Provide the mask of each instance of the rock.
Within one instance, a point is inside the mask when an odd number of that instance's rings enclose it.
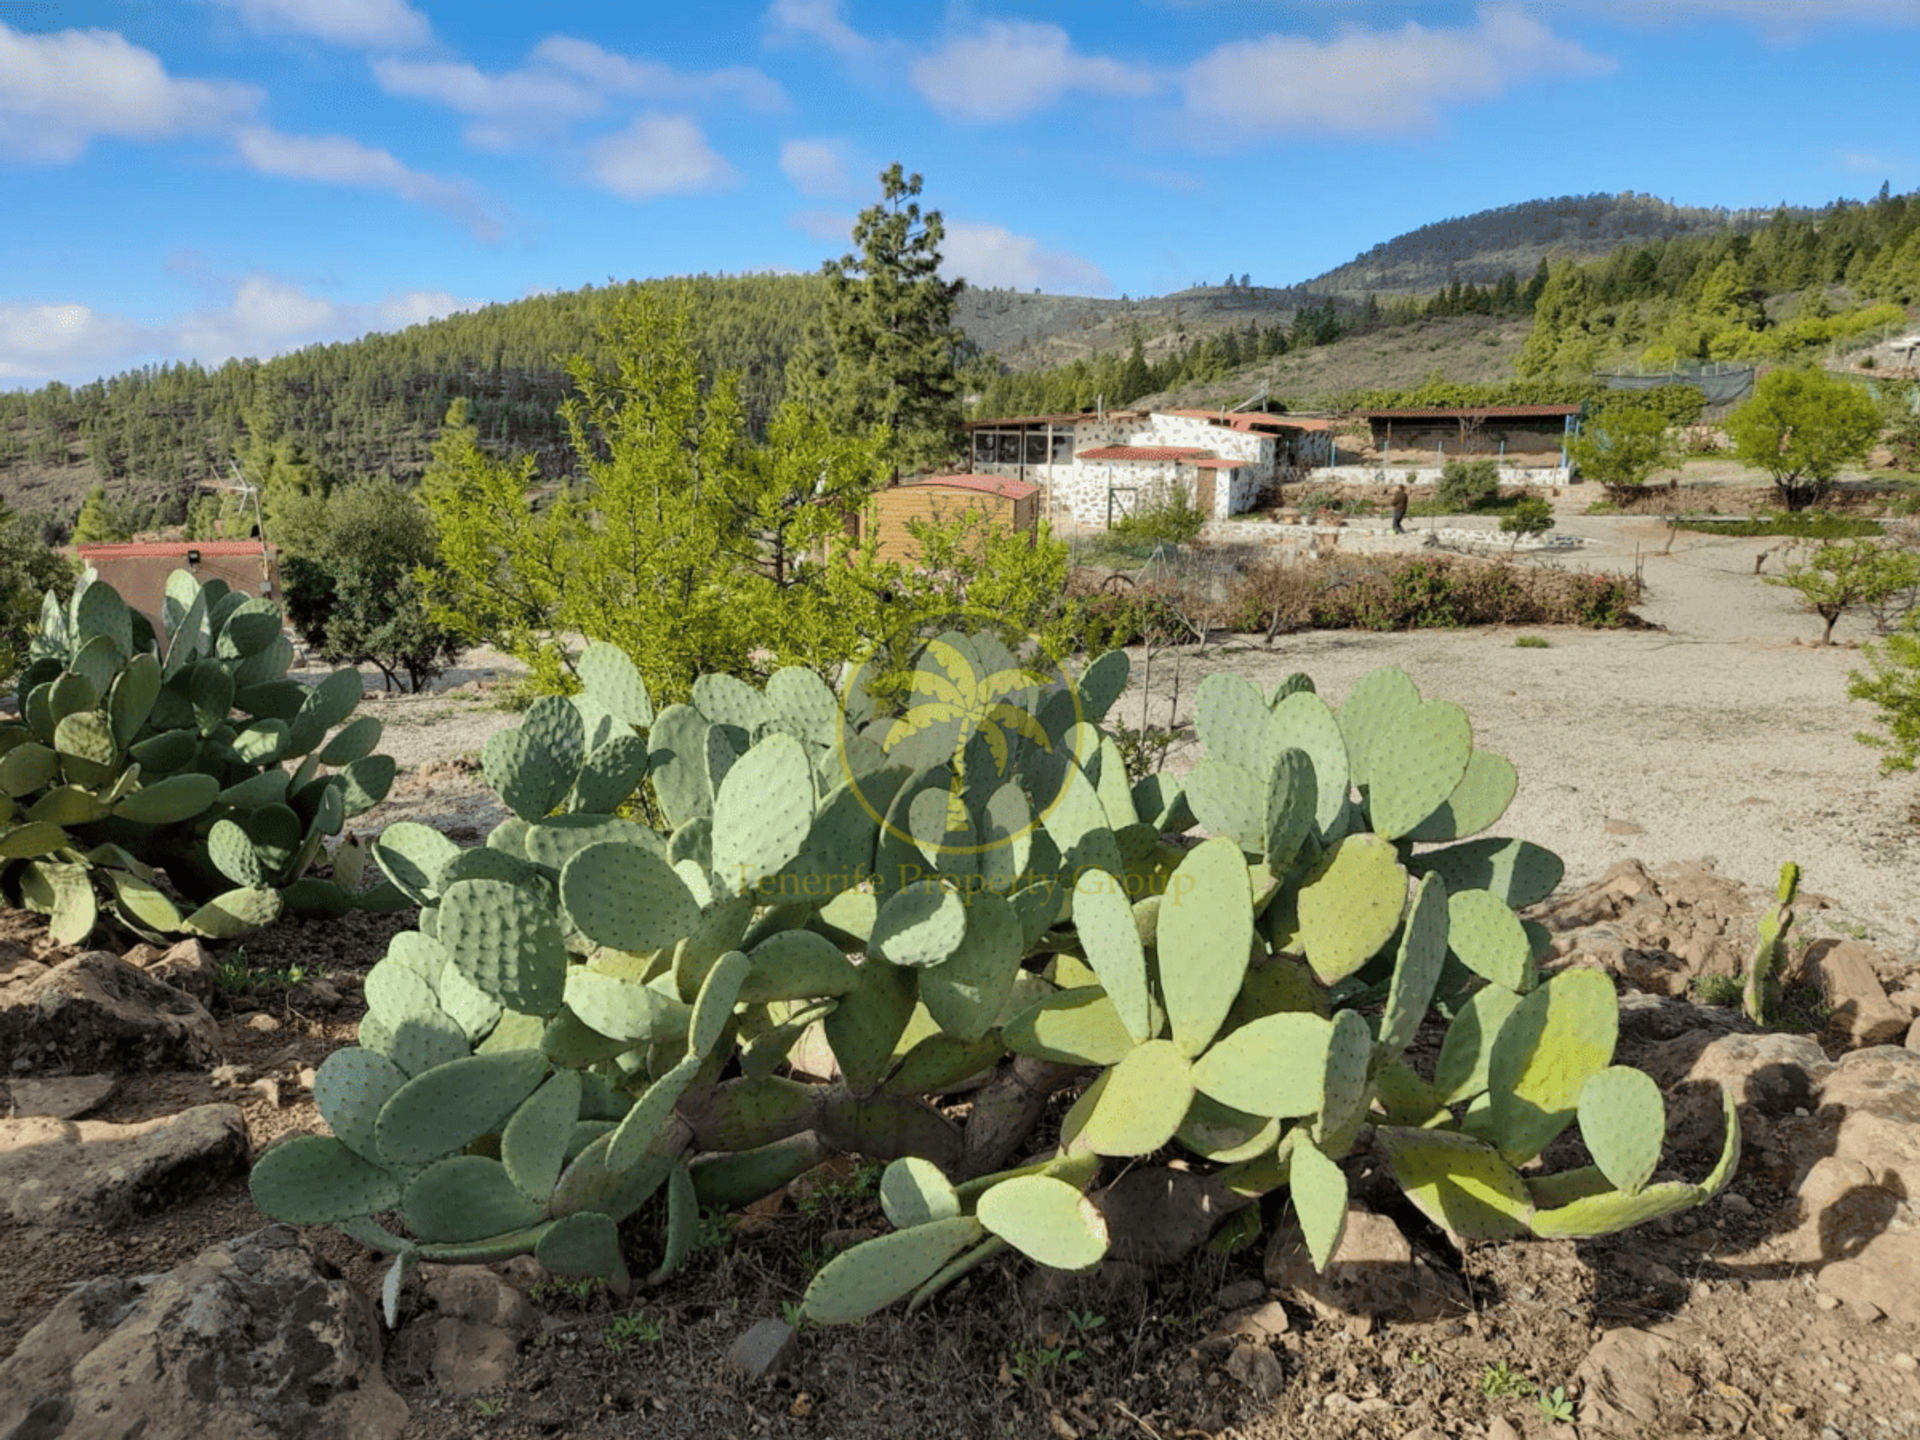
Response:
[[[1835,1068],[1816,1043],[1806,1037],[1771,1033],[1718,1034],[1703,1029],[1643,1048],[1634,1058],[1638,1067],[1650,1074],[1668,1095],[1668,1144],[1673,1155],[1695,1163],[1719,1155],[1724,1129],[1721,1086],[1731,1090],[1741,1115],[1743,1165],[1781,1184],[1791,1184],[1800,1168],[1779,1135],[1779,1126],[1800,1111],[1812,1112],[1819,1081]]]
[[[1920,1324],[1920,1233],[1908,1224],[1885,1230],[1869,1239],[1853,1258],[1831,1262],[1822,1268],[1815,1282],[1819,1290],[1840,1300],[1856,1318],[1873,1318],[1865,1307],[1871,1307],[1899,1325],[1908,1326]]]
[[[113,1076],[91,1075],[43,1080],[17,1079],[10,1082],[0,1079],[0,1091],[6,1091],[6,1098],[0,1107],[8,1109],[13,1117],[43,1116],[61,1120],[75,1119],[98,1107],[114,1092],[120,1082]]]
[[[1228,1358],[1225,1367],[1228,1374],[1254,1394],[1257,1399],[1267,1401],[1279,1395],[1285,1388],[1285,1375],[1278,1358],[1264,1345],[1244,1344],[1235,1348]]]
[[[16,994],[0,1012],[0,1054],[12,1054],[12,1073],[61,1074],[192,1069],[211,1063],[219,1049],[219,1028],[200,1002],[105,951],[90,951],[66,960]]]
[[[1462,1313],[1471,1308],[1459,1278],[1414,1249],[1391,1219],[1350,1207],[1341,1248],[1323,1276],[1315,1271],[1297,1223],[1275,1230],[1264,1258],[1266,1283],[1275,1290],[1298,1297],[1325,1318],[1358,1324],[1362,1334],[1378,1319],[1396,1323],[1420,1323]]]
[[[1262,1282],[1253,1280],[1240,1280],[1223,1286],[1216,1296],[1216,1304],[1223,1310],[1231,1311],[1258,1304],[1265,1298],[1266,1288]]]
[[[725,1357],[724,1366],[729,1372],[757,1384],[788,1370],[798,1356],[797,1333],[783,1320],[769,1318],[758,1321],[735,1341]]]
[[[450,1267],[434,1265],[420,1267],[420,1280],[426,1297],[440,1313],[471,1323],[498,1327],[522,1335],[531,1335],[538,1328],[539,1314],[519,1288],[488,1268],[474,1265]]]
[[[428,1376],[443,1389],[456,1395],[472,1395],[502,1388],[511,1378],[521,1344],[539,1330],[539,1314],[519,1290],[486,1267],[425,1265],[418,1272],[424,1296],[433,1311],[408,1323],[395,1340],[395,1363],[407,1371]]]
[[[410,1412],[381,1374],[379,1335],[370,1303],[285,1226],[274,1226],[210,1249],[165,1275],[129,1279],[113,1277],[89,1281],[61,1302],[0,1366],[0,1435],[68,1440],[115,1440],[135,1432],[156,1437],[206,1436],[226,1440],[398,1440]]]
[[[1521,1440],[1520,1432],[1516,1430],[1510,1422],[1503,1417],[1495,1417],[1488,1425],[1486,1440]]]
[[[1802,1152],[1810,1157],[1823,1153],[1860,1162],[1872,1172],[1877,1185],[1911,1202],[1920,1192],[1920,1054],[1902,1048],[1878,1047],[1851,1053],[1821,1081],[1818,1109],[1812,1118],[1829,1137],[1823,1145],[1819,1139]]]
[[[1093,1197],[1108,1225],[1111,1255],[1135,1264],[1156,1267],[1179,1262],[1204,1243],[1229,1211],[1226,1192],[1202,1177],[1165,1167],[1133,1169]]]
[[[1890,958],[1866,942],[1850,940],[1817,940],[1807,950],[1803,971],[1817,985],[1832,1014],[1827,1026],[1829,1036],[1853,1049],[1901,1042],[1911,1017],[1889,1001],[1876,971],[1893,963]]]
[[[212,952],[198,939],[188,938],[163,951],[152,945],[137,945],[122,958],[152,978],[181,990],[204,1002],[212,997],[218,966]]]
[[[1580,1420],[1582,1434],[1628,1437],[1633,1440],[1656,1434],[1679,1433],[1677,1410],[1692,1385],[1670,1360],[1671,1343],[1646,1331],[1628,1327],[1608,1332],[1594,1345],[1577,1370],[1575,1380],[1582,1393]]]
[[[246,1016],[243,1022],[246,1028],[258,1032],[274,1032],[281,1028],[280,1020],[264,1012],[256,1012]]]
[[[1913,1025],[1908,1029],[1903,1046],[1910,1051],[1920,1051],[1920,1019],[1916,1019]]]
[[[1552,954],[1563,960],[1586,959],[1648,994],[1683,995],[1697,976],[1738,974],[1753,943],[1754,899],[1742,886],[1717,874],[1709,862],[1691,862],[1651,875],[1638,860],[1619,861],[1598,881],[1568,895],[1547,901],[1534,913],[1556,935]]]
[[[246,1126],[237,1106],[206,1104],[172,1116],[126,1125],[92,1121],[67,1122],[41,1117],[0,1121],[0,1211],[17,1223],[59,1227],[112,1226],[180,1202],[247,1168],[249,1150]]]

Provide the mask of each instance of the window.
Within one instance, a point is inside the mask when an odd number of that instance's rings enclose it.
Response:
[[[1048,454],[1047,440],[1044,431],[1028,431],[1024,438],[1024,446],[1025,464],[1038,465],[1046,463]]]
[[[998,463],[1012,465],[1020,463],[1020,436],[1018,432],[1000,432],[997,436],[997,451],[996,458]]]
[[[1056,431],[1052,436],[1052,444],[1051,463],[1057,465],[1070,465],[1073,461],[1073,435],[1071,431]]]
[[[973,437],[973,461],[978,464],[992,463],[995,451],[995,443],[993,433],[985,431],[975,431]]]

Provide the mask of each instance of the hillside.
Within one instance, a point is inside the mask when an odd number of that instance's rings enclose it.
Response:
[[[1545,260],[1591,261],[1628,245],[1639,246],[1683,236],[1712,236],[1726,230],[1749,231],[1764,225],[1775,212],[1679,206],[1630,191],[1619,195],[1597,194],[1534,200],[1431,223],[1373,247],[1350,262],[1304,283],[1312,292],[1355,298],[1429,292],[1454,282],[1492,285],[1507,271],[1527,277]],[[1803,220],[1816,212],[1796,208],[1783,213]]]

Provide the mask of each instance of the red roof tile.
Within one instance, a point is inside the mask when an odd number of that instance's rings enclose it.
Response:
[[[903,488],[931,487],[965,490],[995,494],[1008,499],[1023,499],[1038,494],[1039,486],[1030,482],[989,474],[932,475],[903,483]]]
[[[174,558],[185,560],[191,550],[205,557],[258,556],[263,548],[259,540],[235,540],[231,541],[191,541],[81,544],[75,547],[79,555],[87,561],[144,558]]]
[[[1211,452],[1201,447],[1181,446],[1153,446],[1114,445],[1093,448],[1079,452],[1076,458],[1080,460],[1103,461],[1180,461],[1187,462],[1211,456]]]
[[[1238,468],[1252,462],[1230,459],[1201,458],[1185,462],[1199,468],[1226,470]]]

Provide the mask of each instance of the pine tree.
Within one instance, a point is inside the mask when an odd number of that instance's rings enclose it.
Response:
[[[125,542],[131,538],[131,531],[119,509],[109,499],[103,486],[96,485],[89,492],[81,507],[72,532],[73,543],[80,544]]]
[[[944,226],[940,211],[922,211],[914,199],[921,193],[922,176],[905,174],[897,162],[882,173],[883,202],[861,212],[851,235],[860,252],[823,265],[829,291],[819,330],[788,372],[789,394],[839,431],[856,434],[878,425],[887,435],[887,459],[898,472],[949,462],[957,452],[961,412],[955,352],[962,339],[952,320],[964,282],[939,277]]]

